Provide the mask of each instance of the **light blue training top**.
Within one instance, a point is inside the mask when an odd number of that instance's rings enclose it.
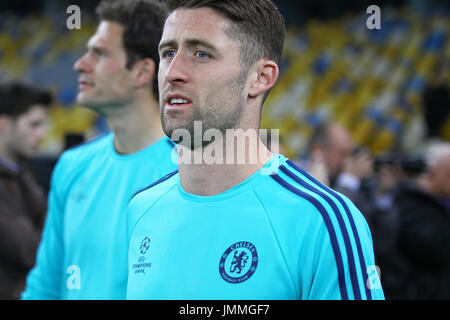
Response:
[[[117,153],[113,144],[114,133],[110,133],[68,150],[61,155],[52,174],[51,185],[48,201],[49,209],[41,243],[38,250],[36,265],[28,275],[26,288],[22,295],[22,299],[126,299],[127,269],[126,208],[133,193],[176,169],[177,165],[170,160],[173,144],[168,138],[164,138],[153,144],[135,153],[125,155]]]
[[[281,155],[274,155],[263,168],[238,185],[216,196],[199,196],[187,193],[181,185],[179,174],[175,171],[135,195],[128,206],[127,232],[129,241],[129,270],[127,299],[167,299],[171,300],[212,299],[218,300],[333,299],[385,299],[376,269],[371,234],[363,216],[349,199],[325,186]],[[267,174],[268,168],[275,168],[273,175]]]

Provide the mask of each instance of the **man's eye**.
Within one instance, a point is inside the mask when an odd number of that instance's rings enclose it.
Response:
[[[105,53],[101,50],[95,49],[91,51],[97,56],[103,56],[104,54]]]
[[[198,51],[195,52],[195,55],[197,58],[204,59],[208,57],[209,57],[209,55],[203,51],[198,50]]]
[[[163,52],[162,56],[165,58],[170,58],[168,59],[175,57],[176,53],[175,51],[171,50],[167,50]]]
[[[34,121],[30,123],[30,126],[34,129],[36,129],[40,127],[44,126],[45,122],[43,121]]]

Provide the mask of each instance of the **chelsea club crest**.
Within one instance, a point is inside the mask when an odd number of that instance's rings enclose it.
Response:
[[[222,278],[229,283],[242,283],[251,277],[257,268],[258,262],[258,254],[255,246],[249,242],[241,241],[232,245],[225,251],[221,257],[219,265],[219,272]]]

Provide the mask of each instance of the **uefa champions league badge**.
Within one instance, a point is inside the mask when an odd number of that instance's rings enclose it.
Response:
[[[150,244],[151,241],[149,237],[145,237],[141,242],[140,247],[140,253],[143,255],[145,255],[149,248]]]
[[[148,251],[150,247],[151,241],[149,237],[144,237],[140,243],[139,247],[139,251],[140,255],[136,263],[132,264],[132,269],[134,273],[140,273],[145,274],[145,271],[150,269],[151,267],[151,262],[145,262],[146,258],[147,251]]]
[[[219,265],[219,272],[222,278],[227,282],[236,284],[241,283],[249,279],[254,273],[258,264],[258,256],[256,248],[252,243],[244,241],[238,242],[232,245],[222,254]]]

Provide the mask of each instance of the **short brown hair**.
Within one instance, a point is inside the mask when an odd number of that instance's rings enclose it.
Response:
[[[14,118],[16,118],[25,113],[34,105],[39,105],[45,107],[49,107],[53,102],[53,97],[50,91],[36,87],[36,86],[16,81],[11,81],[9,82],[0,83],[0,115],[5,115]]]
[[[257,60],[264,57],[274,61],[280,66],[282,57],[286,28],[284,19],[277,8],[272,1],[268,0],[167,0],[167,11],[172,12],[179,8],[192,9],[206,7],[212,9],[232,22],[230,30],[226,30],[232,39],[236,39],[240,44],[240,56],[243,64],[249,66]]]
[[[116,22],[123,26],[124,30],[122,41],[127,57],[126,67],[131,68],[139,59],[150,58],[155,62],[155,75],[153,79],[153,92],[156,98],[158,98],[158,93],[157,72],[159,61],[158,47],[162,34],[166,13],[160,5],[154,2],[146,0],[103,0],[95,10],[100,19],[110,21]]]

